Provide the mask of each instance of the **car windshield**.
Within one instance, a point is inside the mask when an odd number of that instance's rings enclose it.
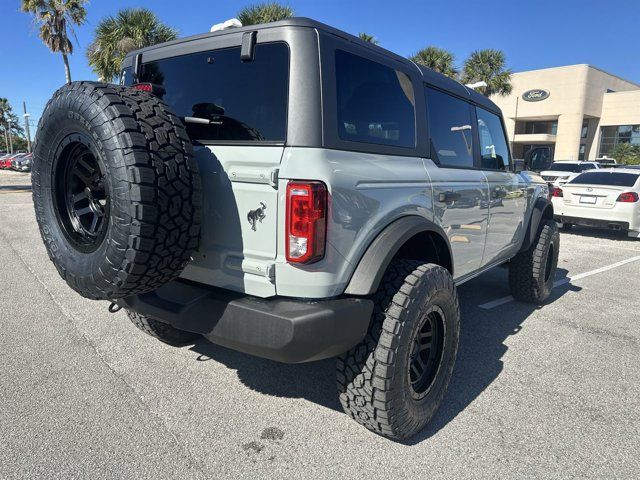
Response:
[[[550,171],[561,171],[577,173],[596,168],[594,164],[589,164],[559,163],[557,162],[553,164],[547,169]]]
[[[568,183],[573,184],[602,185],[612,186],[632,187],[637,181],[640,174],[616,172],[587,172],[577,176],[577,177]]]
[[[555,163],[551,165],[550,165],[548,169],[550,171],[560,171],[573,172],[577,173],[581,170],[579,169],[580,165],[579,164],[561,163]]]

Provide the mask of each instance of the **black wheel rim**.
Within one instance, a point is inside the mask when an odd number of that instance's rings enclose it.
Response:
[[[555,253],[554,245],[555,244],[551,243],[548,251],[547,256],[545,267],[545,277],[544,279],[546,284],[550,279],[552,274],[553,269],[553,265]]]
[[[430,390],[437,376],[442,360],[444,350],[445,320],[444,312],[437,306],[433,306],[423,317],[423,321],[414,338],[408,366],[408,378],[413,398],[417,400],[424,398]]]
[[[66,145],[58,157],[53,172],[53,189],[54,199],[58,220],[65,235],[76,249],[86,253],[94,251],[100,246],[105,236],[109,220],[110,201],[108,188],[102,163],[86,144],[79,142],[72,142]]]

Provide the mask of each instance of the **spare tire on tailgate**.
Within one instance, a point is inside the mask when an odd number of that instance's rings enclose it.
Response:
[[[33,196],[37,221],[50,258],[60,274],[73,289],[86,298],[112,300],[152,290],[176,278],[188,262],[191,254],[198,246],[201,218],[201,184],[191,144],[182,123],[158,97],[135,89],[102,83],[76,82],[60,88],[48,103],[38,126],[32,170]]]

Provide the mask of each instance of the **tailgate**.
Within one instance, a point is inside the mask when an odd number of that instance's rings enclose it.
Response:
[[[196,155],[203,184],[203,223],[199,250],[193,255],[193,259],[182,273],[182,277],[203,283],[263,297],[275,295],[274,277],[277,240],[277,226],[278,192],[275,180],[284,148],[280,146],[211,146],[196,148]]]

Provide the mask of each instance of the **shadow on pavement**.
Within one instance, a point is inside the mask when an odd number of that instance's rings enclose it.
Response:
[[[493,269],[459,288],[462,315],[461,334],[457,360],[452,379],[442,405],[432,420],[418,436],[405,444],[414,445],[436,434],[477,398],[500,374],[503,368],[502,358],[507,350],[504,340],[522,330],[524,321],[539,307],[514,301],[505,306],[489,310],[480,309],[478,305],[508,294],[507,275],[503,269]],[[336,390],[335,363],[333,359],[304,364],[290,365],[254,357],[221,347],[202,339],[190,349],[199,354],[198,361],[214,360],[237,371],[238,378],[251,389],[269,395],[288,398],[303,398],[327,408],[341,411]],[[546,304],[553,303],[570,290],[580,289],[568,283],[554,289]],[[567,270],[559,268],[556,274],[557,281],[567,276]]]
[[[29,184],[24,184],[26,185],[8,185],[0,186],[0,191],[31,191],[33,187]]]
[[[575,225],[570,230],[562,231],[562,234],[571,236],[596,238],[621,241],[636,242],[639,240],[628,236],[626,231],[616,230],[612,230],[597,228],[579,226]]]

